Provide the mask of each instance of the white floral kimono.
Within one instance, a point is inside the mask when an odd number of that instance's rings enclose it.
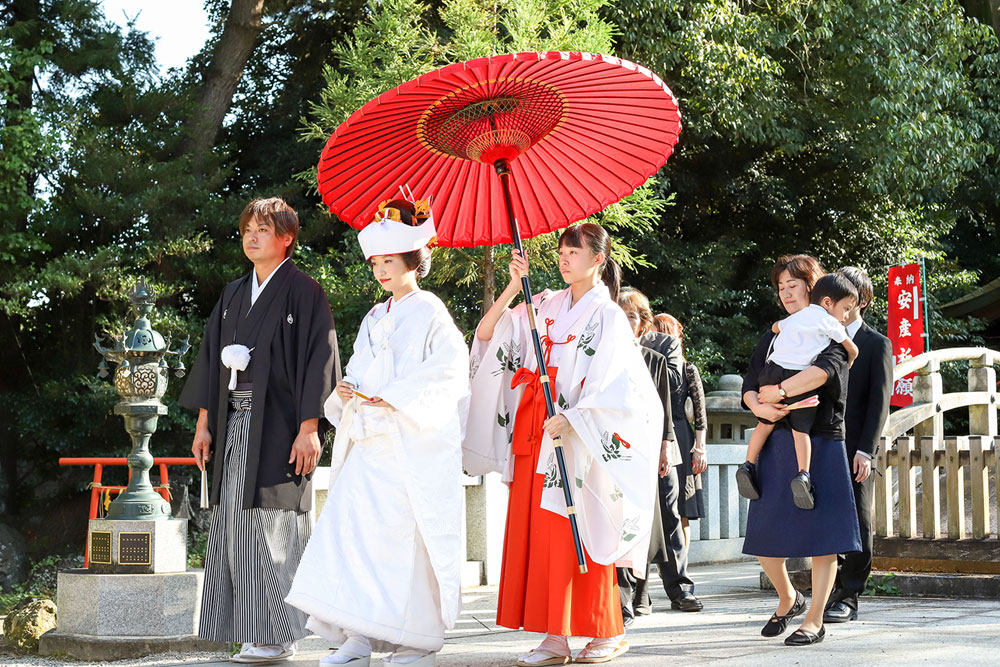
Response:
[[[601,282],[570,308],[571,291],[546,292],[536,297],[538,312],[536,320],[540,335],[554,341],[548,365],[559,367],[555,383],[556,412],[563,414],[574,428],[563,440],[567,470],[574,481],[574,498],[582,540],[591,559],[603,565],[630,566],[641,575],[644,571],[657,486],[656,479],[662,433],[663,408],[624,312],[610,299],[607,287]],[[471,358],[472,400],[463,452],[463,467],[472,476],[498,470],[510,482],[512,424],[524,388],[511,389],[511,379],[519,367],[538,368],[523,303],[502,316],[490,341],[475,340]],[[546,434],[542,440],[537,472],[546,474],[541,507],[566,517],[566,506],[552,441]]]
[[[443,645],[444,629],[453,627],[460,610],[463,487],[460,449],[469,401],[468,348],[443,303],[431,293],[416,290],[397,302],[378,303],[363,320],[344,379],[366,396],[381,396],[392,408],[361,406],[362,399],[354,398],[344,403],[334,391],[325,405],[326,416],[336,427],[329,496],[301,561],[287,601],[311,615],[306,628],[334,642],[343,642],[346,630],[368,637],[376,651],[390,651],[401,645],[437,652]]]

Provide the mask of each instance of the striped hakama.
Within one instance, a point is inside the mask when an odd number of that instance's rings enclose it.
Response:
[[[267,645],[288,643],[305,637],[306,614],[284,602],[311,531],[310,514],[275,508],[242,508],[251,413],[251,391],[232,391],[230,395],[230,406],[226,432],[224,477],[222,481],[220,502],[213,515],[207,545],[199,633],[200,638],[223,642],[249,642]]]

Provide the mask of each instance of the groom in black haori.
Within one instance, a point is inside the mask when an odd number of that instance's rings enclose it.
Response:
[[[300,226],[295,212],[279,198],[252,200],[241,213],[239,226],[244,251],[254,269],[226,286],[207,323],[199,355],[179,402],[199,412],[192,450],[202,470],[213,459],[211,501],[215,509],[208,538],[199,636],[213,641],[242,643],[242,650],[231,660],[244,663],[281,661],[294,656],[297,640],[305,637],[305,614],[283,602],[311,532],[312,474],[321,452],[318,425],[324,403],[341,374],[334,323],[324,290],[290,261]]]

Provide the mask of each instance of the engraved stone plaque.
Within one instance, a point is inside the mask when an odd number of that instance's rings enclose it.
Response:
[[[118,565],[151,565],[151,532],[123,532],[119,534]]]
[[[97,564],[112,564],[112,531],[91,531],[90,536],[90,562]]]

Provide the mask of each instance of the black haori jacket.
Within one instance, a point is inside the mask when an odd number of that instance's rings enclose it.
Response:
[[[311,475],[295,475],[294,464],[287,463],[301,421],[323,417],[323,405],[341,374],[335,328],[328,301],[320,285],[303,273],[290,260],[279,266],[250,309],[251,272],[226,286],[207,323],[198,356],[179,400],[184,407],[208,410],[208,427],[212,437],[211,503],[219,504],[224,466],[230,371],[221,364],[221,350],[234,342],[252,348],[250,365],[240,376],[240,382],[253,382],[252,407],[242,508],[269,507],[305,512],[312,507]]]

